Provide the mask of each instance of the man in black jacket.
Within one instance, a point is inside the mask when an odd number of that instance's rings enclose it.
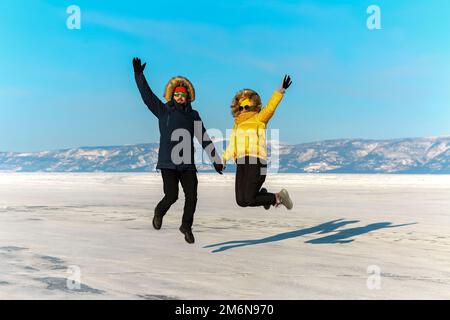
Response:
[[[194,135],[208,154],[217,172],[222,175],[223,166],[211,140],[207,134],[198,112],[192,109],[191,103],[195,98],[195,91],[189,80],[180,76],[172,78],[167,85],[164,96],[168,102],[164,104],[151,90],[143,73],[147,63],[142,65],[140,58],[133,58],[133,65],[136,82],[142,98],[147,107],[159,119],[160,142],[157,169],[161,170],[163,181],[164,197],[156,206],[153,219],[153,227],[157,230],[161,229],[163,217],[172,205],[178,198],[178,186],[181,182],[185,197],[184,211],[180,230],[185,236],[185,240],[189,243],[194,243],[195,239],[192,233],[193,218],[197,201],[197,172],[194,160],[194,152],[193,139]]]

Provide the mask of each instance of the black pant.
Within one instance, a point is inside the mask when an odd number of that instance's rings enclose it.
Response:
[[[266,177],[267,165],[259,159],[246,157],[245,159],[243,158],[237,159],[237,164],[235,184],[236,201],[239,206],[244,207],[253,207],[276,204],[276,198],[274,193],[264,193],[260,191]]]
[[[169,169],[161,169],[163,181],[164,198],[159,202],[156,208],[156,214],[164,216],[172,205],[177,201],[179,189],[178,184],[181,183],[185,196],[185,200],[184,211],[182,219],[182,226],[185,228],[191,228],[193,223],[193,219],[197,201],[197,187],[198,183],[197,176],[195,171],[180,171]]]

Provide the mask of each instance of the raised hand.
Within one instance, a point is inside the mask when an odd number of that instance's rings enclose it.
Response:
[[[292,83],[291,79],[289,75],[285,75],[283,80],[282,87],[282,88],[286,90]]]
[[[144,70],[146,66],[146,64],[145,62],[142,66],[141,61],[139,58],[135,57],[134,59],[133,57],[133,64],[134,72],[137,74],[143,73]]]

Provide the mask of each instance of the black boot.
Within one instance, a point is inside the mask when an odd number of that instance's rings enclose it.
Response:
[[[266,188],[261,188],[260,192],[262,193],[266,193],[268,192]],[[268,204],[264,205],[264,209],[267,210],[271,209],[270,208],[270,206],[271,205]]]
[[[157,209],[155,208],[153,220],[152,222],[154,229],[158,230],[161,229],[163,219],[163,215],[159,214]]]
[[[181,233],[183,233],[185,237],[185,241],[191,244],[195,242],[195,239],[191,228],[186,228],[188,227],[181,226],[179,229]]]

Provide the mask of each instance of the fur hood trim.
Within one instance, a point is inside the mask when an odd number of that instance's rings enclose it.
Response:
[[[232,101],[231,106],[231,112],[234,118],[238,115],[239,111],[240,101],[244,100],[245,98],[249,99],[251,103],[250,107],[251,107],[249,111],[255,112],[259,112],[261,110],[262,104],[261,99],[257,92],[251,89],[244,89],[237,92]]]
[[[171,101],[172,100],[173,92],[177,86],[181,86],[186,87],[188,94],[188,101],[192,103],[195,99],[195,90],[192,84],[187,78],[180,76],[175,76],[170,79],[165,88],[164,97],[167,101]]]

